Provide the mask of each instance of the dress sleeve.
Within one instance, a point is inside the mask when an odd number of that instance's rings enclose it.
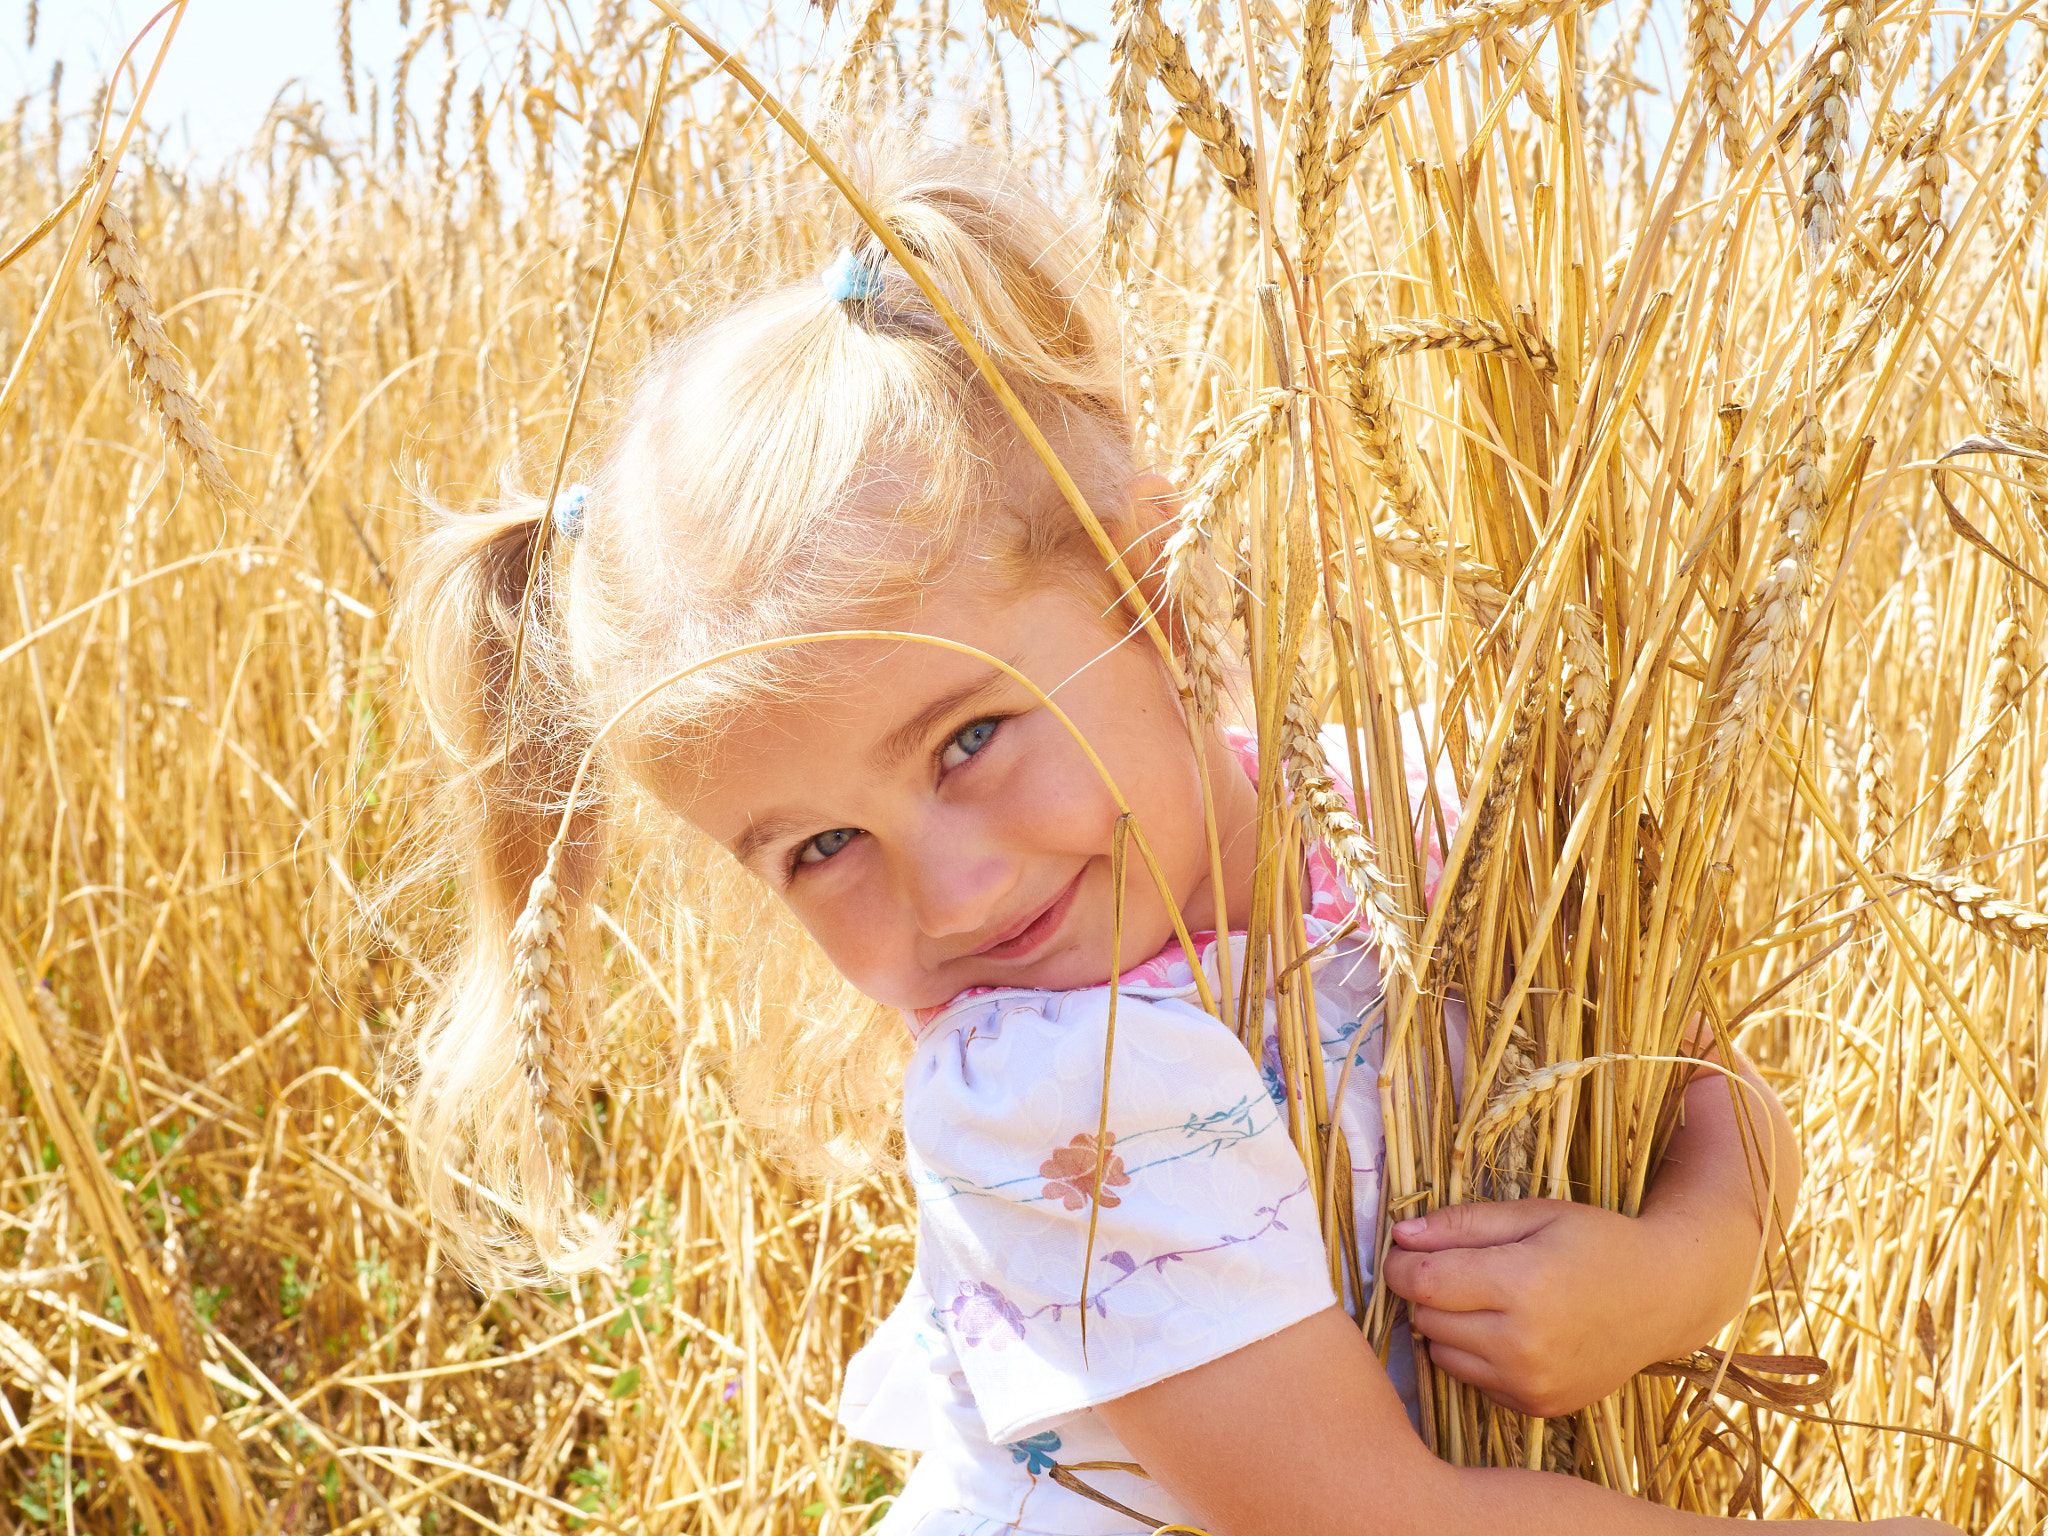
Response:
[[[1285,1122],[1235,1033],[1189,1003],[1121,996],[1117,1008],[1099,1194],[1095,1191],[1110,992],[1000,994],[950,1020],[919,1045],[905,1082],[905,1132],[919,1206],[920,1267],[993,1443],[1019,1442],[1077,1412],[1221,1357],[1335,1304],[1315,1206]]]

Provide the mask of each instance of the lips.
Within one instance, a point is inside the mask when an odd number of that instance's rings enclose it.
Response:
[[[1085,870],[1077,875],[1050,903],[994,941],[973,952],[972,959],[1013,960],[1026,958],[1052,938],[1062,925],[1077,896]]]

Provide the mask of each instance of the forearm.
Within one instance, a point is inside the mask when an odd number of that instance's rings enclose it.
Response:
[[[1675,1303],[1653,1348],[1660,1354],[1677,1354],[1702,1344],[1744,1305],[1760,1276],[1762,1260],[1777,1250],[1796,1205],[1802,1170],[1798,1144],[1781,1103],[1739,1053],[1724,1072],[1705,1066],[1684,1092],[1681,1116],[1645,1196],[1639,1215],[1664,1254],[1664,1271],[1679,1283],[1663,1291]]]

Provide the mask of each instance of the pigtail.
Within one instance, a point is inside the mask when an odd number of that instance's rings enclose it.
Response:
[[[916,257],[1019,391],[1039,405],[1076,404],[1108,420],[1125,423],[1127,384],[1121,338],[1113,303],[1092,275],[1094,259],[1073,228],[1021,184],[1014,170],[977,153],[917,154],[898,142],[869,150],[865,169],[874,208]],[[879,241],[863,226],[855,257],[882,281],[878,313],[899,317],[914,313],[938,325],[909,276],[888,259]],[[949,336],[938,344],[952,351]]]
[[[589,735],[560,636],[559,569],[545,560],[527,611],[517,694],[510,693],[529,555],[546,509],[534,498],[514,498],[492,511],[442,515],[413,555],[402,618],[408,667],[429,730],[447,767],[439,819],[444,841],[465,862],[469,900],[462,949],[410,1044],[411,1108],[407,1137],[414,1174],[459,1263],[494,1280],[570,1271],[601,1261],[609,1243],[582,1210],[570,1162],[575,1109],[593,1057],[586,1008],[574,979],[579,951],[588,947],[580,921],[601,865],[606,820],[587,785],[565,830],[562,818]]]

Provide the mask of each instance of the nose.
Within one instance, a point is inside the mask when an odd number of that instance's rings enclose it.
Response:
[[[971,812],[962,808],[934,807],[911,838],[905,840],[900,879],[913,922],[926,937],[938,939],[974,934],[985,928],[1002,913],[1002,902],[1016,881],[1015,862],[975,834]]]

